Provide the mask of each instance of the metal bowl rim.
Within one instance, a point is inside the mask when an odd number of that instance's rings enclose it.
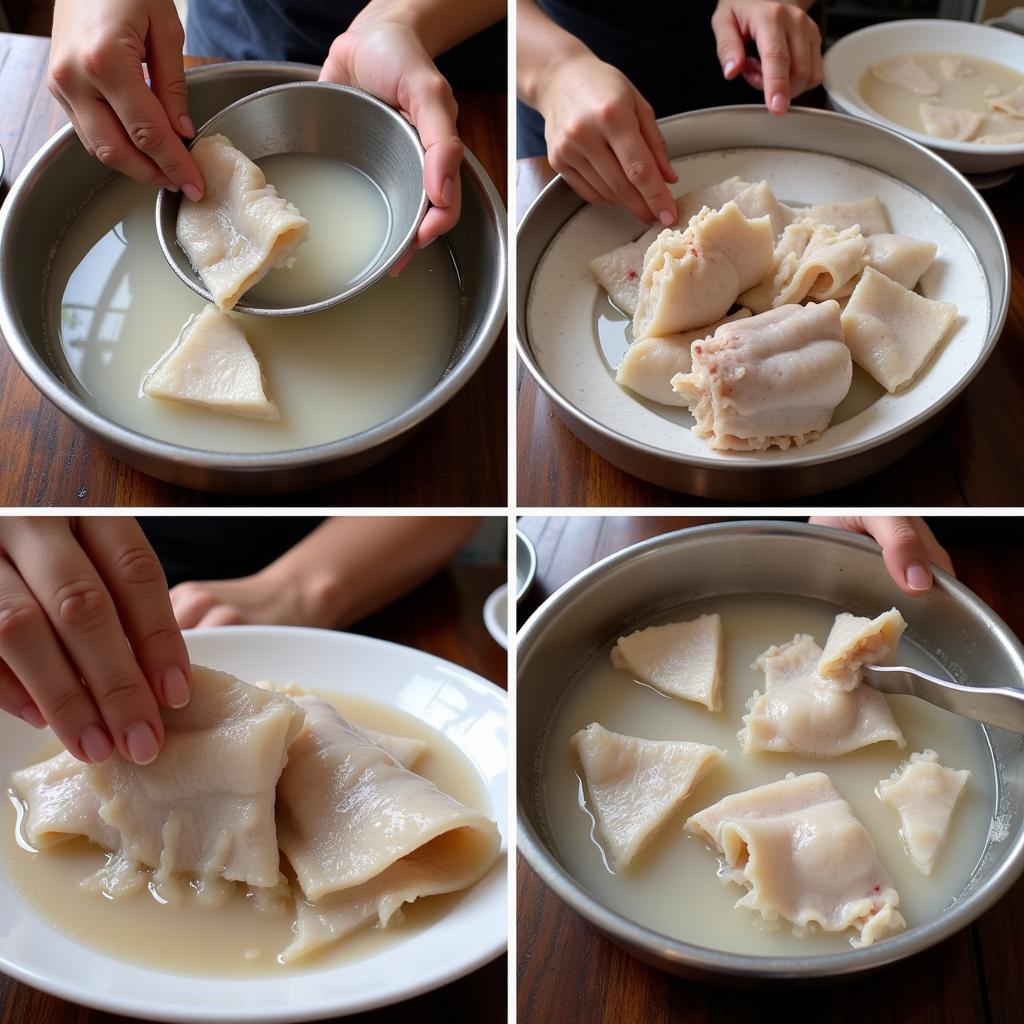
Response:
[[[19,366],[46,399],[85,430],[111,444],[163,460],[181,462],[199,469],[260,472],[273,469],[293,469],[330,462],[367,451],[402,436],[442,408],[470,379],[494,345],[506,314],[507,238],[505,210],[494,184],[475,156],[465,148],[463,166],[482,193],[493,218],[496,234],[499,284],[491,296],[480,329],[449,373],[440,379],[429,392],[402,413],[364,431],[315,446],[262,453],[216,452],[173,444],[127,428],[91,408],[53,373],[32,344],[25,342],[15,327],[0,279],[0,331]],[[20,206],[21,197],[29,192],[44,167],[76,137],[72,124],[61,127],[32,157],[11,188],[0,210],[0,267],[10,242],[12,211]],[[261,71],[295,73],[297,69],[317,71],[312,65],[283,62],[239,61],[204,66],[187,71],[185,75],[204,78]]]
[[[1005,894],[1024,870],[1024,826],[1020,830],[990,879],[935,919],[873,945],[841,953],[802,957],[763,957],[716,950],[677,940],[640,924],[604,905],[560,865],[535,831],[521,798],[517,800],[517,846],[532,869],[563,902],[618,942],[680,967],[759,980],[782,978],[818,978],[844,975],[878,968],[927,949],[971,923]],[[877,544],[868,538],[830,527],[769,520],[744,520],[685,528],[641,541],[595,562],[562,585],[540,605],[518,633],[517,652],[519,663],[550,616],[572,602],[578,593],[590,587],[608,570],[656,550],[703,537],[743,537],[765,539],[774,534],[795,537],[815,537],[827,543],[859,549],[882,557]],[[950,593],[962,606],[993,621],[996,633],[1010,649],[1024,678],[1024,648],[1005,622],[981,599],[952,576],[933,566],[936,588]]]
[[[806,468],[849,460],[880,447],[912,431],[937,416],[965,390],[989,359],[1005,325],[1009,307],[1011,271],[1005,239],[991,210],[965,176],[936,153],[895,131],[864,119],[841,113],[800,107],[790,110],[789,117],[820,117],[848,121],[891,136],[938,164],[936,172],[952,175],[971,192],[999,244],[1001,256],[1001,295],[998,307],[992,311],[985,345],[969,372],[930,409],[872,439],[860,442],[840,452],[793,454],[768,462],[735,463],[702,455],[687,455],[656,447],[612,429],[582,411],[549,382],[533,355],[526,333],[525,318],[517,318],[516,351],[537,384],[569,420],[582,424],[607,440],[636,454],[654,457],[665,463],[704,469],[712,472],[737,475]],[[544,219],[542,206],[551,192],[566,185],[561,175],[556,175],[541,191],[527,209],[517,230],[517,237],[535,221]],[[659,119],[659,124],[673,123],[679,120],[762,110],[761,106],[749,104],[708,108]],[[525,289],[528,297],[537,268],[533,267],[525,284],[516,286]],[[793,148],[751,144],[732,148]],[[573,216],[586,204],[581,198]]]
[[[515,530],[517,563],[518,567],[518,555],[525,550],[528,567],[522,585],[518,587],[515,596],[517,605],[529,593],[535,578],[538,562],[536,548],[532,541],[518,526]]]
[[[314,81],[297,81],[271,86],[242,97],[209,118],[198,130],[188,146],[190,151],[199,140],[216,127],[218,122],[236,109],[267,95],[286,91],[314,89],[349,94],[368,104],[398,127],[417,155],[420,172],[420,198],[419,207],[413,223],[380,265],[371,274],[358,278],[335,296],[315,302],[293,307],[269,307],[253,306],[241,301],[232,306],[233,311],[256,316],[297,316],[320,312],[356,296],[385,276],[411,245],[430,206],[422,175],[425,153],[420,139],[412,125],[393,108],[365,90],[339,83]],[[165,259],[178,278],[208,302],[215,301],[202,282],[183,270],[161,228],[161,213],[164,205],[180,206],[181,194],[160,187],[157,194],[155,208],[157,239]]]

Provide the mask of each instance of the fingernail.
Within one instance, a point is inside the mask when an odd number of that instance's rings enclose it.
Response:
[[[453,179],[450,177],[446,177],[442,183],[441,194],[442,201],[445,206],[450,205],[454,186]]]
[[[920,563],[910,563],[906,570],[905,577],[907,585],[913,590],[921,591],[925,591],[929,589],[932,583],[932,574],[926,566]]]
[[[96,724],[91,724],[83,732],[80,737],[79,743],[83,752],[92,764],[104,763],[111,755],[113,751],[113,745],[105,730]]]
[[[179,127],[182,134],[188,137],[191,137],[196,133],[191,119],[186,115],[182,115],[179,119]]]
[[[734,58],[727,61],[725,68],[725,74],[727,77],[733,74],[737,69],[738,63]]]
[[[20,713],[20,717],[31,726],[37,729],[41,729],[45,727],[47,723],[39,710],[35,704],[29,704],[24,707]]]
[[[201,193],[197,186],[191,183],[182,184],[182,190],[190,201],[196,202],[201,199]]]
[[[771,99],[771,111],[777,114],[782,114],[786,112],[788,105],[786,97],[782,93],[778,93]]]
[[[669,227],[673,225],[676,219],[671,212],[667,210],[663,210],[659,215],[659,219],[662,225]]]
[[[167,704],[173,708],[181,708],[188,704],[191,696],[191,692],[184,673],[180,667],[173,666],[164,673],[162,685],[164,698]]]
[[[145,722],[137,722],[128,729],[125,734],[125,742],[132,760],[138,765],[147,765],[155,760],[159,752],[159,747],[157,738],[151,726]]]

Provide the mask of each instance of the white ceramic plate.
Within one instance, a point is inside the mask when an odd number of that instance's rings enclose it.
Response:
[[[840,111],[872,121],[897,131],[937,152],[961,171],[973,174],[990,173],[1024,164],[1024,145],[985,146],[952,140],[939,140],[890,120],[870,107],[860,94],[860,82],[871,65],[891,58],[919,53],[953,53],[1000,62],[1024,74],[1024,37],[1008,31],[968,22],[937,19],[921,19],[882,23],[859,30],[843,38],[828,50],[824,59],[824,83],[832,103]]]
[[[465,893],[451,913],[407,941],[360,961],[266,979],[215,979],[166,973],[120,961],[65,937],[29,910],[0,873],[0,969],[21,981],[67,1000],[118,1013],[163,1021],[188,1022],[227,1021],[266,1022],[304,1021],[368,1010],[429,991],[466,974],[501,954],[507,946],[506,887],[507,835],[507,703],[504,691],[467,670],[410,648],[352,634],[284,627],[230,627],[185,632],[192,660],[249,679],[293,680],[320,690],[353,694],[388,704],[426,722],[453,742],[478,771],[490,802],[489,815],[496,820],[503,837],[502,854],[488,875]],[[0,715],[0,775],[24,764],[41,746],[40,734],[8,715]]]
[[[935,242],[938,246],[936,261],[922,279],[918,290],[928,298],[955,302],[960,312],[955,326],[915,383],[902,394],[885,394],[861,412],[829,428],[821,437],[798,450],[799,456],[839,457],[856,445],[869,443],[928,411],[973,370],[985,347],[991,315],[985,274],[975,252],[955,223],[926,196],[895,178],[863,164],[828,155],[782,149],[751,148],[702,152],[671,161],[680,178],[679,192],[695,190],[735,175],[750,181],[765,179],[780,200],[797,206],[877,195],[886,209],[894,232]],[[667,452],[712,461],[730,469],[792,461],[794,453],[773,449],[757,453],[716,452],[685,428],[694,422],[685,411],[640,401],[614,382],[614,366],[605,355],[598,336],[599,310],[610,305],[588,269],[589,260],[639,236],[644,226],[623,209],[585,205],[561,229],[538,264],[527,306],[527,328],[533,353],[549,383],[582,412],[619,434]],[[600,330],[620,332],[624,351],[625,320],[618,325],[605,323]]]
[[[502,584],[488,596],[484,604],[483,615],[485,625],[492,638],[504,649],[508,650],[508,630],[507,626],[508,614],[508,584]]]

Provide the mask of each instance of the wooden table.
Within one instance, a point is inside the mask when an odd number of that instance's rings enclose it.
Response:
[[[897,463],[857,484],[806,499],[807,504],[870,506],[1011,506],[1024,504],[1024,474],[1010,454],[1017,452],[1024,427],[1024,206],[1021,202],[1022,179],[1020,173],[1010,182],[983,193],[1003,230],[1011,258],[1012,288],[1008,320],[995,351],[943,423],[929,438]],[[725,504],[682,495],[646,482],[615,467],[585,446],[558,417],[554,405],[519,361],[518,366],[518,505],[527,507],[578,506],[605,507],[644,507]],[[520,217],[555,173],[544,157],[517,161],[517,210]]]
[[[262,498],[213,495],[172,486],[124,465],[100,447],[74,423],[44,399],[17,366],[5,345],[0,346],[0,430],[6,442],[0,446],[0,505],[35,506],[120,506],[139,507],[192,505],[399,506],[504,506],[507,501],[507,343],[504,328],[492,351],[472,380],[397,453],[349,480],[292,495]],[[0,200],[32,155],[67,119],[44,85],[49,39],[0,33],[0,144],[7,160]],[[506,202],[506,102],[503,94],[459,92],[459,129],[462,138],[482,163]],[[186,58],[188,67],[214,61]]]
[[[506,579],[506,565],[485,566],[455,563],[412,593],[354,627],[352,631],[410,646],[455,662],[507,689],[507,653],[493,641],[482,622],[483,600]],[[497,1022],[506,1019],[508,957],[504,955],[456,982],[414,999],[370,1013],[335,1019],[351,1024],[419,1024],[434,1020]],[[0,1023],[5,1024],[120,1024],[135,1020],[65,1002],[0,974]]]
[[[812,1020],[830,1024],[854,1024],[868,1020],[875,1024],[1010,1024],[1024,1020],[1024,974],[1020,971],[1021,925],[1024,920],[1024,879],[975,923],[934,948],[871,975],[803,991],[791,985],[752,991],[732,986],[714,987],[676,978],[636,960],[611,943],[550,892],[520,857],[517,870],[518,1000],[520,1024],[585,1021],[589,1024],[658,1024],[679,1021],[688,1024],[730,1024],[737,1021]],[[576,518],[523,518],[518,524],[538,548],[538,574],[525,614],[571,577],[596,561],[643,539],[706,520],[675,518],[580,517]],[[948,544],[959,578],[997,611],[1018,635],[1024,635],[1024,599],[1016,582],[1024,570],[1024,548],[998,543],[984,533],[992,527],[979,529],[978,543]]]

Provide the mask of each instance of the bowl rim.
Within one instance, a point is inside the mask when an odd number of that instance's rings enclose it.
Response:
[[[376,110],[381,118],[389,120],[399,131],[416,155],[420,173],[419,204],[415,217],[409,228],[371,273],[358,277],[334,296],[295,307],[276,307],[254,306],[244,302],[244,296],[232,307],[232,311],[257,316],[277,317],[307,315],[325,310],[360,294],[385,276],[411,246],[431,204],[423,180],[425,151],[416,130],[396,109],[364,90],[340,83],[305,80],[274,85],[242,97],[211,116],[197,131],[187,147],[191,151],[202,138],[217,132],[219,124],[237,110],[269,95],[299,90],[348,95]],[[182,200],[182,194],[161,187],[157,193],[155,208],[156,232],[159,245],[166,261],[179,279],[209,303],[214,303],[212,296],[195,272],[187,273],[169,241],[161,230],[162,211],[166,204],[176,214]],[[188,257],[179,248],[179,253],[192,270]]]
[[[521,797],[517,792],[517,847],[531,867],[559,899],[633,954],[638,950],[684,969],[763,981],[836,977],[870,970],[901,960],[934,945],[971,923],[1005,894],[1024,870],[1024,826],[1019,830],[989,881],[942,912],[935,920],[916,926],[873,945],[838,953],[802,957],[756,956],[711,949],[669,937],[634,921],[604,905],[569,874],[534,829]],[[517,638],[518,664],[553,611],[563,609],[577,593],[588,588],[609,569],[661,548],[673,546],[693,538],[742,535],[764,539],[773,535],[817,537],[829,543],[862,550],[883,558],[877,544],[871,539],[832,527],[764,519],[751,519],[691,527],[662,534],[613,553],[581,571],[550,595],[523,626]],[[1024,647],[1006,623],[980,598],[942,569],[932,566],[936,588],[951,592],[992,628],[1010,648],[1024,677]],[[982,726],[988,740],[989,726]]]
[[[522,585],[517,585],[515,596],[517,606],[524,599],[531,589],[536,575],[538,562],[536,549],[531,539],[517,526],[515,530],[516,542],[516,564],[518,569],[520,557],[525,555],[526,572],[524,573]]]
[[[986,145],[930,136],[903,125],[886,117],[867,104],[856,90],[853,94],[842,88],[837,89],[834,76],[837,57],[832,55],[837,52],[841,55],[851,47],[864,43],[866,37],[888,35],[895,31],[946,24],[955,27],[957,32],[973,33],[990,38],[1015,37],[1015,33],[992,26],[971,22],[962,22],[949,19],[908,19],[892,22],[883,22],[861,28],[840,39],[827,50],[823,59],[824,86],[829,97],[842,107],[842,112],[874,123],[881,127],[894,130],[926,148],[969,156],[1024,156],[1024,143]],[[870,64],[864,64],[860,72],[861,77],[868,69]],[[1017,37],[1023,46],[1024,37]],[[1012,67],[1019,75],[1024,72]]]
[[[427,393],[400,414],[361,432],[317,445],[269,452],[239,453],[211,451],[164,441],[122,425],[93,409],[55,374],[32,345],[22,338],[7,303],[4,283],[0,279],[0,332],[21,369],[47,400],[79,426],[106,444],[168,462],[185,464],[202,470],[265,474],[270,471],[300,469],[352,457],[402,437],[442,408],[474,375],[494,345],[505,319],[507,307],[507,232],[505,208],[492,181],[475,156],[465,148],[462,169],[481,192],[498,240],[495,276],[501,282],[490,297],[480,327],[469,346]],[[13,212],[57,153],[77,138],[71,123],[56,131],[37,151],[19,175],[0,208],[0,267],[11,248],[10,236]],[[236,61],[201,66],[186,71],[186,82],[246,73],[315,74],[320,70],[312,65],[286,62]]]
[[[936,153],[899,132],[871,121],[840,112],[794,106],[786,116],[791,118],[831,119],[853,123],[870,131],[888,134],[936,164],[936,172],[953,176],[972,195],[999,245],[1001,260],[1002,295],[991,311],[987,342],[970,371],[931,408],[873,438],[862,441],[841,452],[819,453],[802,449],[770,463],[755,462],[733,463],[707,455],[672,452],[612,429],[579,408],[550,383],[532,352],[524,317],[517,317],[516,344],[518,354],[535,382],[554,404],[562,417],[579,424],[613,445],[627,449],[634,456],[653,457],[664,463],[732,475],[736,477],[776,471],[792,471],[852,460],[909,434],[941,414],[970,384],[988,361],[1003,330],[1009,309],[1011,270],[1006,242],[995,216],[976,189],[963,174]],[[545,218],[545,206],[557,190],[569,187],[561,175],[556,175],[541,191],[527,209],[517,229],[517,238]],[[692,119],[762,111],[765,117],[773,117],[760,104],[713,107],[682,113],[658,120],[659,125]],[[517,306],[520,296],[524,296],[523,308],[527,305],[537,267],[517,277]],[[578,197],[578,204],[558,229],[587,204]],[[808,136],[814,138],[813,125],[808,125]]]

